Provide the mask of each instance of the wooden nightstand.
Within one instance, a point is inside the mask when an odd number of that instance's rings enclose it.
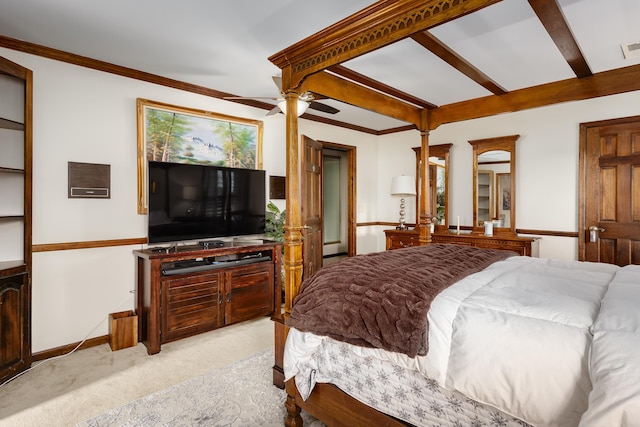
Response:
[[[417,246],[419,245],[419,231],[414,229],[415,230],[403,230],[392,229],[388,230],[384,230],[386,237],[386,250],[397,249],[408,247]]]

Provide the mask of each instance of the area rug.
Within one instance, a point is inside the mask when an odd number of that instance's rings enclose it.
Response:
[[[283,426],[286,413],[284,406],[286,393],[272,385],[272,367],[274,359],[273,350],[267,350],[223,368],[218,369],[140,399],[76,425],[80,427],[133,426],[153,427],[158,426],[212,426],[216,427],[229,426],[245,427],[258,426],[262,427]],[[305,427],[320,427],[325,425],[302,411]]]

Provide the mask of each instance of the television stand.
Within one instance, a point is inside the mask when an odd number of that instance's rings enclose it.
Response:
[[[138,338],[147,348],[148,355],[159,353],[162,344],[257,317],[278,314],[281,309],[281,243],[269,241],[252,241],[252,243],[239,245],[233,242],[223,242],[223,246],[205,249],[202,245],[182,246],[169,252],[150,249],[134,251],[137,261],[137,292]]]

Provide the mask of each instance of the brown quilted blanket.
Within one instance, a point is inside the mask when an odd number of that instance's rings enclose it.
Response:
[[[481,270],[493,263],[516,254],[508,251],[481,249],[459,245],[431,244],[426,246],[408,248],[357,256],[323,268],[302,283],[300,293],[295,299],[291,315],[287,320],[287,325],[296,329],[329,337],[359,346],[380,348],[390,351],[404,353],[411,357],[428,354],[428,328],[427,313],[434,298],[444,289],[468,275]]]

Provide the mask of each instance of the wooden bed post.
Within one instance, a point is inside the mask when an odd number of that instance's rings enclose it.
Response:
[[[302,176],[303,170],[301,144],[298,132],[298,107],[299,93],[291,88],[291,66],[282,69],[282,87],[286,101],[286,215],[284,246],[285,292],[284,317],[275,323],[276,333],[276,353],[282,359],[288,328],[284,325],[291,312],[293,300],[298,293],[302,280],[303,273],[302,196]],[[300,414],[300,407],[296,404],[295,393],[295,386],[290,382],[284,385],[288,394],[285,404],[287,411],[287,415],[284,421],[286,427],[301,427],[303,423]],[[282,360],[276,360],[276,364],[282,364]]]
[[[285,319],[291,313],[293,299],[298,293],[302,278],[302,268],[303,264],[302,255],[302,198],[301,189],[302,181],[301,177],[302,171],[300,145],[298,134],[297,102],[299,97],[299,93],[288,91],[284,95],[287,103],[286,126],[286,215],[284,249],[285,293]]]
[[[429,244],[431,241],[431,235],[430,228],[432,221],[433,214],[431,211],[431,195],[429,189],[429,142],[428,137],[429,133],[428,126],[428,111],[424,108],[421,112],[420,128],[421,144],[421,149],[420,153],[421,157],[420,179],[421,187],[419,192],[420,196],[419,201],[419,224],[417,225],[419,232],[419,244],[422,246]]]
[[[285,226],[283,266],[285,275],[284,280],[284,292],[285,296],[284,313],[278,309],[277,314],[273,316],[275,341],[274,345],[275,361],[273,368],[273,384],[281,388],[285,387],[283,367],[284,348],[288,330],[284,323],[291,313],[293,300],[298,293],[303,274],[302,197],[302,158],[301,145],[298,135],[298,114],[297,114],[299,94],[296,90],[291,90],[290,67],[285,67],[282,72],[282,83],[283,93],[286,100],[286,218]]]
[[[294,380],[290,380],[285,385],[287,393],[287,396],[285,401],[286,415],[284,422],[285,427],[303,427],[303,421],[300,414],[301,408],[297,405],[295,395],[296,397],[296,390],[295,385],[291,382]]]

